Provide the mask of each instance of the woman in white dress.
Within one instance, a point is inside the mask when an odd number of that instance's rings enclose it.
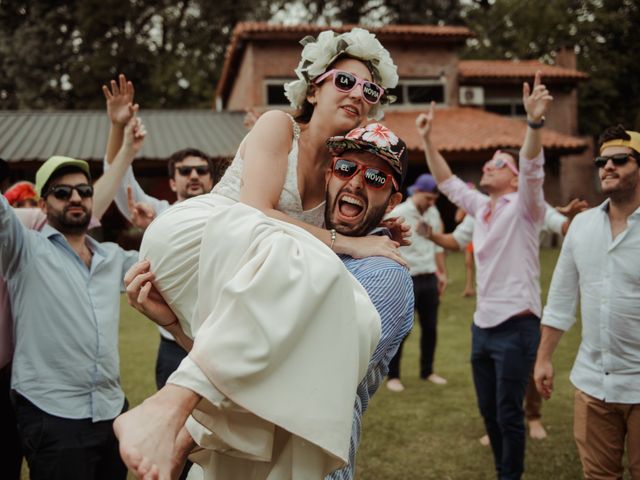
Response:
[[[404,264],[397,252],[398,242],[385,237],[348,237],[323,229],[325,174],[331,160],[325,139],[348,132],[370,118],[381,117],[381,104],[391,101],[385,90],[397,85],[396,68],[385,48],[366,30],[358,29],[338,35],[331,31],[303,39],[302,59],[296,71],[298,80],[285,85],[286,94],[299,113],[295,120],[280,110],[264,113],[243,141],[230,168],[212,193],[181,202],[158,217],[145,233],[140,256],[149,260],[154,273],[141,279],[152,280],[172,310],[162,318],[175,318],[190,339],[195,336],[194,348],[164,389],[116,421],[123,459],[136,475],[146,478],[169,478],[193,437],[206,453],[195,459],[204,466],[207,478],[248,478],[257,479],[320,478],[346,462],[355,390],[379,338],[379,319],[363,288],[346,271],[334,252],[359,257],[384,255]],[[189,435],[183,428],[188,416]],[[150,284],[142,292],[149,294]]]

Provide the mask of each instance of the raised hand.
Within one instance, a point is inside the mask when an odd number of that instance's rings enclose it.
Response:
[[[126,125],[124,132],[123,148],[130,149],[134,155],[138,153],[144,142],[147,132],[146,128],[139,117],[133,116]],[[138,111],[137,104],[134,108],[134,113]]]
[[[389,230],[392,239],[397,242],[401,246],[407,246],[412,244],[410,238],[412,234],[411,227],[405,220],[405,218],[401,216],[402,217],[391,217],[386,219],[381,222],[380,226]]]
[[[138,104],[133,105],[134,93],[134,88],[131,81],[127,81],[124,74],[119,74],[117,83],[114,79],[110,81],[110,88],[105,85],[101,87],[106,100],[107,112],[109,118],[112,124],[123,126],[127,124],[135,114],[134,106],[137,110]]]
[[[156,211],[150,204],[142,202],[136,202],[134,198],[132,186],[127,186],[127,199],[130,216],[129,221],[136,227],[145,230],[156,217]]]
[[[553,99],[546,87],[541,80],[541,71],[536,71],[533,86],[532,90],[527,82],[523,82],[523,105],[527,114],[528,119],[533,122],[539,122],[546,113],[550,104]]]
[[[429,110],[425,113],[420,113],[416,119],[416,127],[420,136],[424,141],[429,141],[432,130],[432,126],[435,115],[435,102],[432,101],[430,105]]]

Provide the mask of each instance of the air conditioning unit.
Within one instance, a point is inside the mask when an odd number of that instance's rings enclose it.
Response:
[[[480,106],[484,105],[484,91],[483,87],[477,86],[460,86],[459,89],[459,101],[460,105],[469,105]]]

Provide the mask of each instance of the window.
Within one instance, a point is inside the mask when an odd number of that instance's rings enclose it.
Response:
[[[490,112],[506,116],[517,117],[523,117],[527,115],[521,99],[513,99],[505,98],[503,99],[485,99],[484,109]]]
[[[388,91],[389,95],[396,95],[397,101],[392,105],[424,105],[429,104],[432,100],[439,104],[445,104],[445,85],[443,81],[439,79],[424,79],[422,80],[408,80],[399,82],[398,86]]]
[[[289,105],[290,101],[286,98],[284,88],[284,84],[295,79],[268,79],[264,81],[265,87],[265,100],[266,105],[270,105],[279,106]]]

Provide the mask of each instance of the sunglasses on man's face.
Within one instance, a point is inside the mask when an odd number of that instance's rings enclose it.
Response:
[[[362,170],[364,173],[364,180],[367,187],[374,189],[382,189],[391,181],[396,190],[399,190],[397,183],[393,176],[381,169],[364,164],[351,160],[335,157],[333,163],[333,174],[338,178],[344,180],[348,180],[352,178]]]
[[[488,161],[484,164],[482,169],[483,173],[493,170],[498,170],[506,167],[510,169],[517,177],[518,171],[512,164],[505,160],[501,158],[495,158]]]
[[[209,174],[210,170],[208,165],[199,165],[197,166],[177,166],[176,169],[178,173],[182,176],[190,176],[192,171],[195,170],[197,175],[201,176]]]
[[[70,199],[74,190],[78,192],[79,196],[84,199],[92,197],[94,192],[93,186],[87,184],[67,185],[63,184],[59,184],[50,188],[45,195],[45,197],[51,194],[57,199],[65,201]]]
[[[347,93],[353,90],[356,86],[360,85],[363,99],[370,104],[377,104],[381,99],[385,90],[375,83],[362,79],[348,72],[333,69],[326,72],[315,80],[316,85],[320,83],[329,76],[333,76],[333,85],[339,91]]]
[[[631,154],[627,153],[622,153],[608,156],[599,156],[595,158],[594,163],[597,168],[604,168],[610,159],[615,166],[621,166],[626,164],[631,156]]]

